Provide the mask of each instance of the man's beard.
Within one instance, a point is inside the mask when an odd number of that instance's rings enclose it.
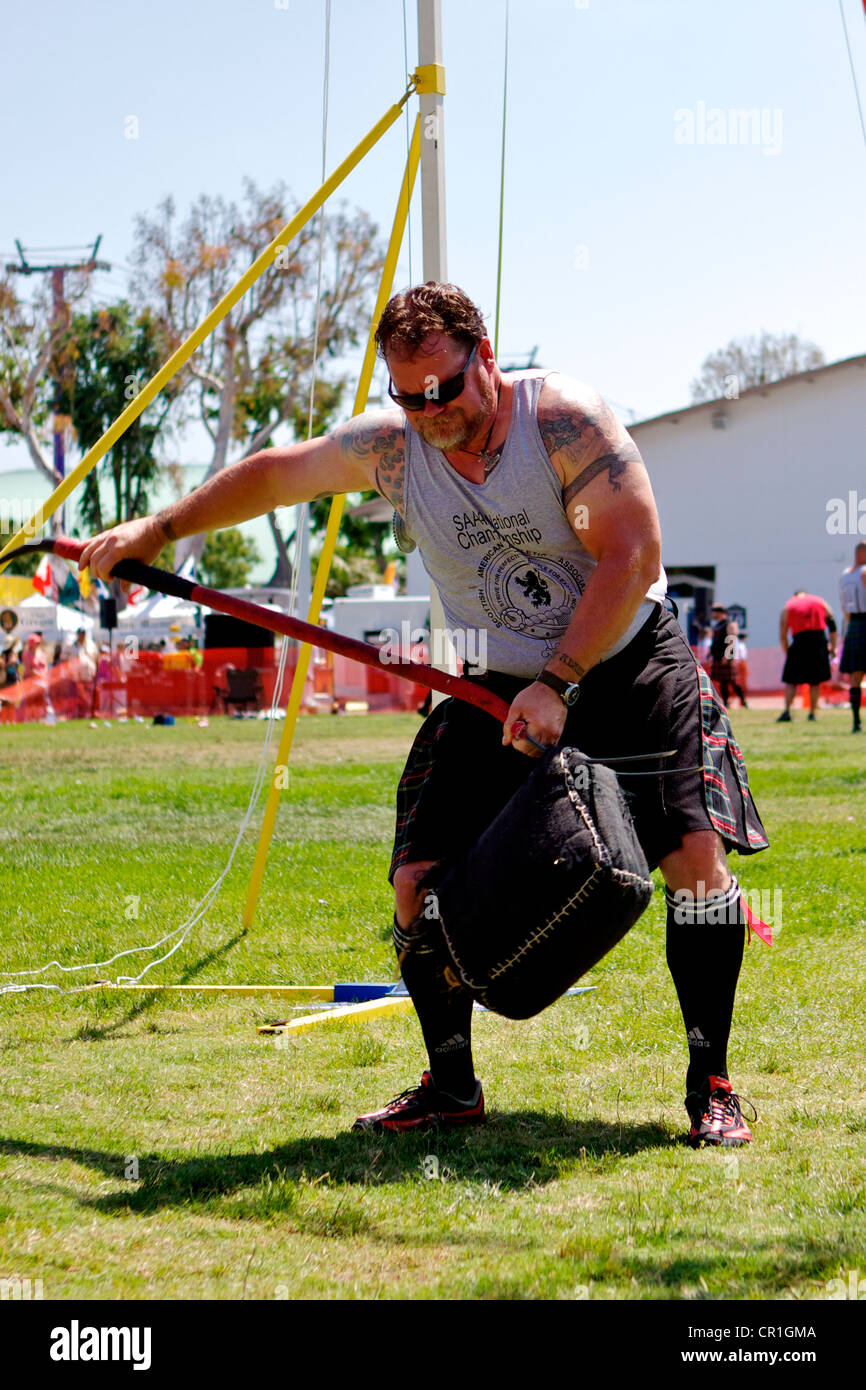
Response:
[[[480,433],[485,425],[489,426],[491,422],[491,409],[495,406],[496,397],[488,378],[483,375],[479,377],[479,393],[482,399],[482,405],[478,412],[471,414],[459,406],[452,414],[432,417],[420,415],[413,423],[415,430],[425,442],[443,452],[462,450]]]

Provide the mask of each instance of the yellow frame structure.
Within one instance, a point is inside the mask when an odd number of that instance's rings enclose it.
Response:
[[[258,256],[247,270],[142,389],[73,470],[57,487],[40,510],[12,536],[0,552],[0,574],[6,567],[2,562],[3,556],[24,541],[32,539],[63,502],[168,383],[265,270],[270,267],[280,252],[311,219],[327,199],[400,116],[404,105],[414,91],[426,90],[431,78],[420,68],[411,76],[409,86],[400,101],[389,109],[311,198]]]
[[[3,556],[26,539],[30,540],[170,381],[252,285],[314,215],[361,160],[397,120],[411,94],[445,93],[445,70],[440,64],[423,64],[411,75],[406,93],[384,115],[185,340],[48,498],[42,508],[12,536],[0,552],[0,574],[4,572]],[[364,413],[375,364],[375,328],[391,292],[420,159],[420,115],[414,128],[351,416]],[[300,649],[243,915],[244,927],[252,924],[273,832],[282,782],[279,772],[288,763],[312,650],[308,643]],[[116,985],[100,982],[108,990],[174,991],[182,996],[195,993],[261,996],[322,1000],[333,997],[333,986],[188,985]],[[405,995],[348,1006],[292,1021],[272,1031],[301,1032],[322,1022],[358,1021],[409,1010],[413,1002]],[[307,618],[310,623],[318,623],[345,503],[345,495],[333,497]]]
[[[303,644],[299,652],[255,859],[242,920],[246,928],[252,924],[268,854],[284,779],[280,774],[288,763],[312,650],[311,644]],[[420,158],[420,117],[416,119],[406,167],[358,384],[352,415],[357,416],[365,410],[375,362],[375,328],[390,295],[409,210],[410,200]],[[317,568],[307,620],[311,625],[318,623],[345,503],[345,495],[335,495],[332,500],[322,551]]]

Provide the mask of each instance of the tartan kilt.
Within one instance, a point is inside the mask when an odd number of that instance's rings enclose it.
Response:
[[[675,750],[671,759],[636,764],[643,770],[680,768],[674,775],[632,777],[615,767],[650,869],[681,844],[684,833],[714,828],[727,847],[745,855],[765,849],[769,842],[750,791],[745,762],[724,707],[706,672],[698,665],[675,618],[659,608],[624,650],[590,671],[581,683],[581,697],[569,711],[559,746],[577,747],[587,756],[601,759]],[[501,743],[501,726],[486,712],[452,697],[438,704],[417,733],[397,790],[395,836],[389,879],[406,863],[449,860],[475,843],[537,765],[537,760]],[[534,679],[491,672],[474,677],[510,703]]]
[[[839,669],[841,674],[849,674],[866,671],[866,613],[849,615],[848,624]]]

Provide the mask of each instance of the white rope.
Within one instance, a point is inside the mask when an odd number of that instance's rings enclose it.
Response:
[[[139,984],[150,970],[166,961],[183,945],[192,929],[204,916],[216,898],[231,867],[238,848],[248,827],[261,793],[270,763],[270,751],[283,689],[290,641],[283,639],[265,737],[248,805],[225,867],[194,908],[185,922],[152,944],[124,950],[103,961],[67,966],[56,960],[36,969],[13,972],[0,970],[0,974],[12,981],[27,979],[56,968],[65,973],[102,970],[127,956],[158,950],[177,937],[171,949],[145,966],[137,976],[118,975],[113,984]],[[324,207],[319,213],[319,250],[307,438],[312,438],[322,291],[324,239]],[[298,509],[289,600],[289,613],[295,615],[300,564],[303,554],[303,532],[307,522],[308,504],[304,503]],[[331,0],[326,0],[326,22],[322,132],[322,183],[326,177],[328,102],[330,61]],[[66,988],[58,984],[33,981],[29,983],[0,983],[0,996],[40,989],[70,995],[101,988],[102,981]]]

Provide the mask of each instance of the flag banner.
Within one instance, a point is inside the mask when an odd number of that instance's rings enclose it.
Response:
[[[42,559],[33,577],[33,588],[44,597],[56,603],[58,599],[58,591],[51,562],[53,557],[49,554],[45,554]]]
[[[196,562],[194,554],[190,554],[183,562],[179,569],[174,572],[180,577],[195,582],[196,578]]]
[[[68,606],[75,606],[81,596],[79,585],[69,566],[62,557],[46,553],[33,577],[33,588],[51,602],[58,602]]]

